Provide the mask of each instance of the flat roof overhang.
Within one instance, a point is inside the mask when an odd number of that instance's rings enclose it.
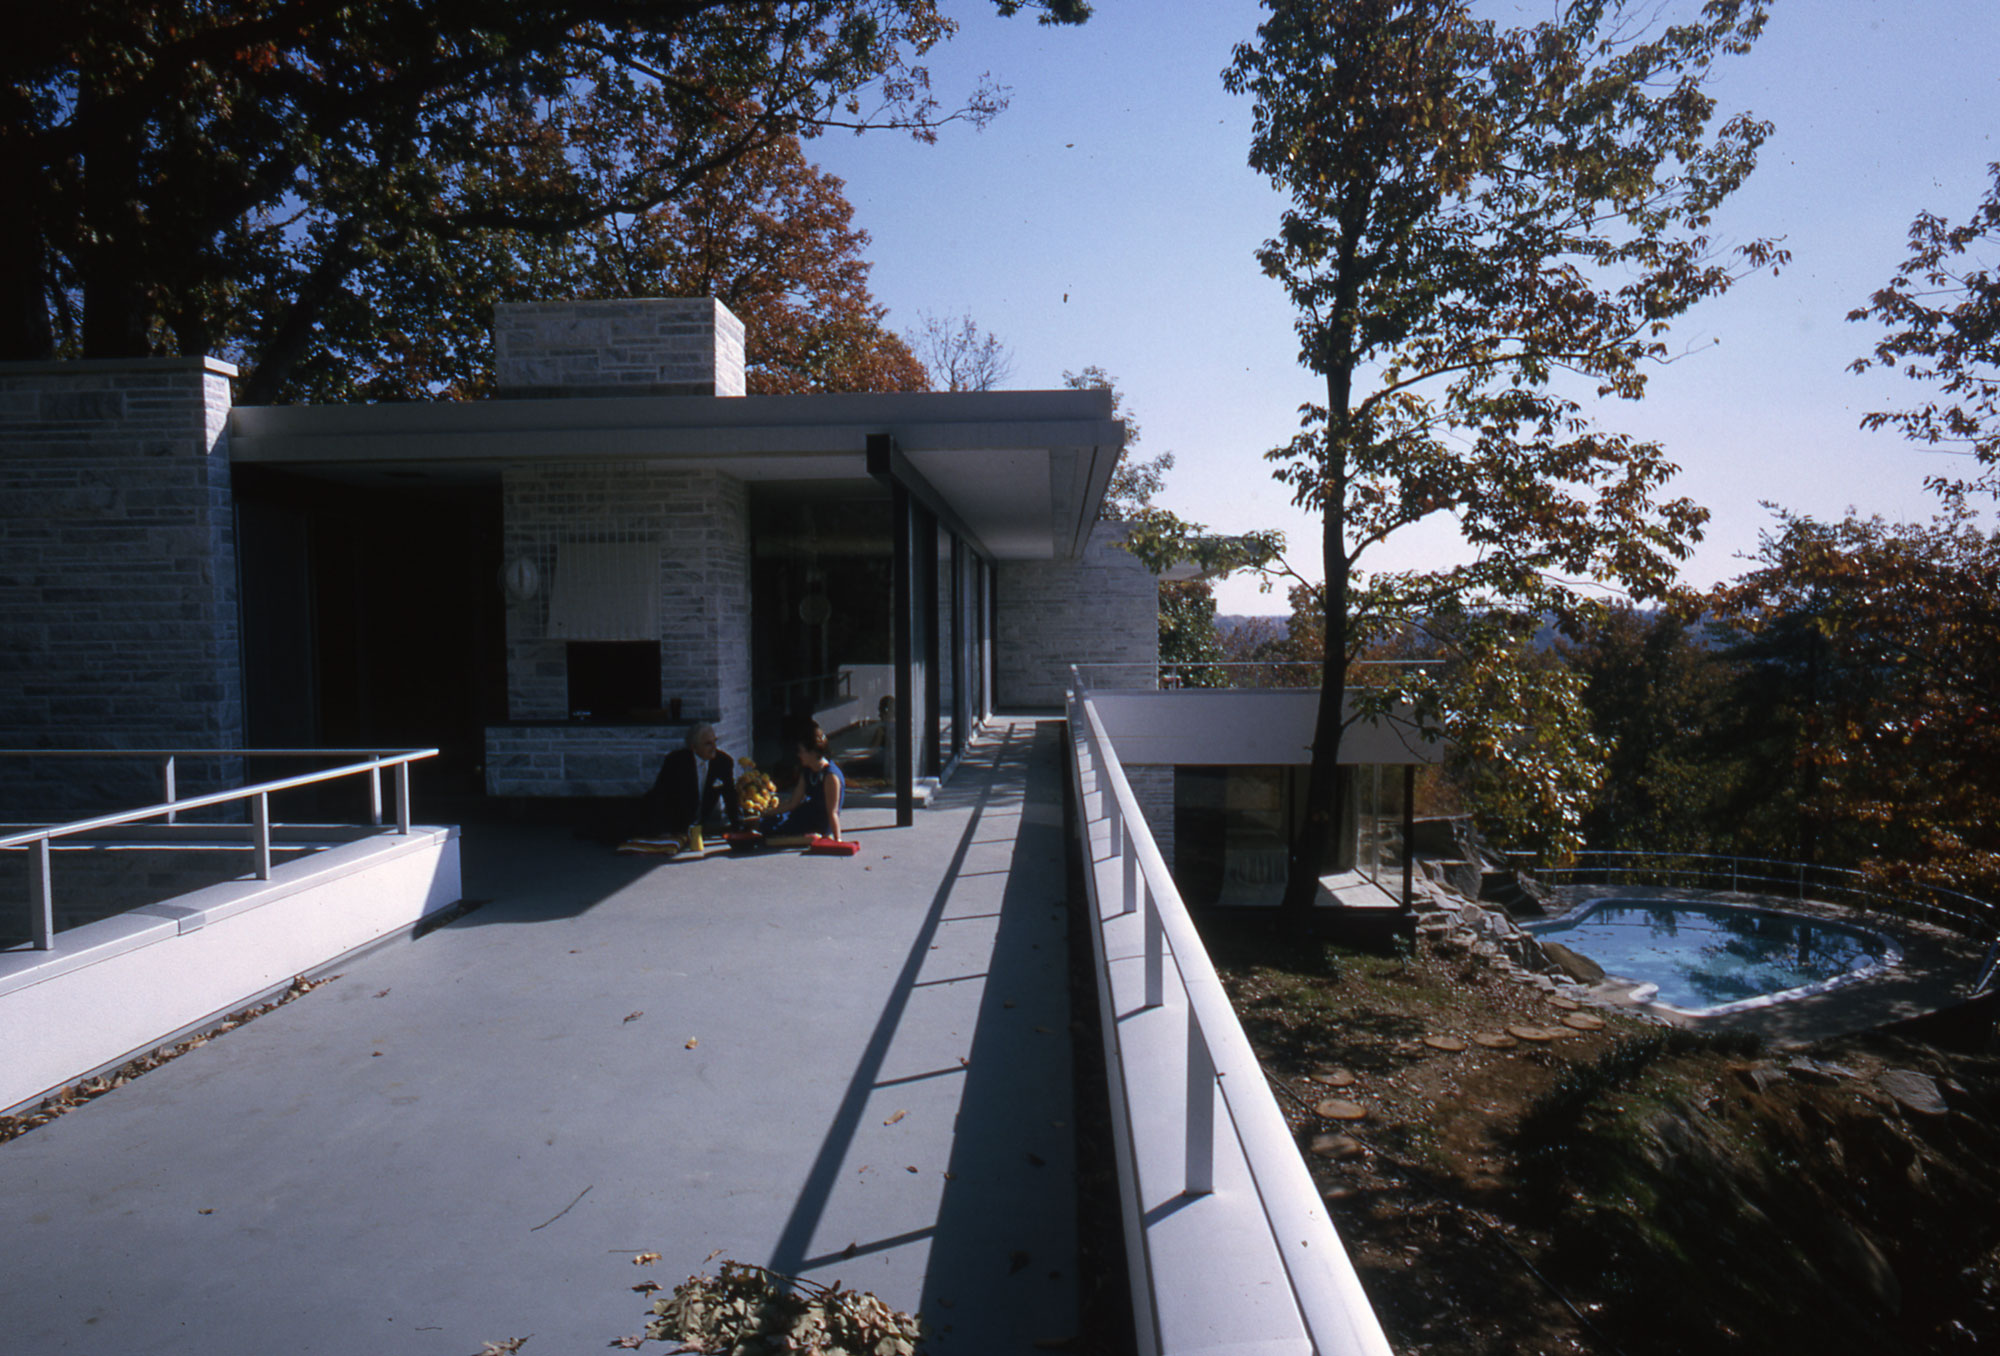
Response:
[[[1085,390],[720,397],[692,396],[577,397],[370,405],[239,407],[230,415],[231,462],[284,468],[354,483],[401,485],[416,471],[445,482],[495,478],[507,465],[631,461],[680,469],[721,471],[748,481],[869,481],[868,438],[887,434],[906,463],[996,560],[1075,559],[1088,539],[1125,438],[1108,390]]]

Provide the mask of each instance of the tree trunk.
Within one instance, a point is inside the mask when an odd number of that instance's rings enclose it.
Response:
[[[1304,816],[1291,842],[1286,890],[1280,908],[1286,926],[1302,932],[1310,925],[1321,876],[1337,867],[1344,808],[1339,760],[1343,732],[1348,641],[1348,584],[1345,554],[1343,502],[1331,497],[1323,515],[1324,587],[1322,591],[1323,661]]]
[[[14,194],[0,188],[0,198],[10,199],[16,206],[0,213],[0,276],[0,360],[41,361],[54,358],[54,337],[50,322],[46,254],[34,212],[36,195],[24,192]]]
[[[1304,816],[1291,841],[1286,886],[1280,911],[1286,926],[1301,933],[1310,925],[1321,875],[1337,867],[1343,811],[1339,758],[1344,728],[1345,680],[1349,654],[1349,583],[1345,533],[1347,465],[1346,454],[1347,418],[1351,396],[1351,365],[1337,360],[1329,373],[1325,499],[1322,510],[1323,589],[1322,598],[1323,653],[1321,679]]]
[[[321,256],[256,351],[253,364],[238,383],[238,401],[244,406],[277,404],[283,400],[286,384],[318,335],[318,323],[328,303],[350,277],[360,260],[355,248],[363,235],[360,223],[350,218],[342,223]],[[274,308],[281,304],[272,298],[267,304]]]

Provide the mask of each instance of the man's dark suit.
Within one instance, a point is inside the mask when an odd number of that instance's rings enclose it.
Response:
[[[742,821],[734,777],[734,763],[728,754],[718,751],[706,764],[697,783],[697,756],[692,749],[682,748],[667,754],[654,784],[645,799],[647,825],[655,832],[678,833],[695,822],[711,820],[718,807],[732,827]]]

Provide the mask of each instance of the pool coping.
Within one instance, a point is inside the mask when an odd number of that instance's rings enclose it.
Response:
[[[1805,1044],[1835,1036],[1855,1034],[1928,1017],[1966,1004],[1984,952],[1984,943],[1933,924],[1889,916],[1810,897],[1803,899],[1754,892],[1658,886],[1592,884],[1553,887],[1543,900],[1546,913],[1522,924],[1561,921],[1597,898],[1700,900],[1793,913],[1860,926],[1889,938],[1902,950],[1902,961],[1820,991],[1763,1003],[1730,1011],[1683,1010],[1638,999],[1639,986],[1607,978],[1591,990],[1596,999],[1670,1025],[1699,1030],[1748,1030],[1782,1044]]]
[[[1531,920],[1522,929],[1538,941],[1553,932],[1578,926],[1606,904],[1659,902],[1688,904],[1765,917],[1801,919],[1864,935],[1880,945],[1880,953],[1871,956],[1866,963],[1818,981],[1701,1007],[1688,1007],[1658,999],[1659,985],[1651,980],[1608,972],[1606,977],[1631,985],[1628,994],[1632,1005],[1691,1019],[1730,1015],[1829,992],[1899,967],[1904,963],[1904,949],[1892,933],[1874,925],[1874,917],[1850,909],[1844,912],[1870,919],[1867,924],[1821,910],[1780,907],[1772,903],[1720,898],[1709,892],[1669,898],[1647,893],[1624,892],[1594,895],[1556,917]]]

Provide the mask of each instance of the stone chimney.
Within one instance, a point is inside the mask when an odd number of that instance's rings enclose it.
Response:
[[[643,298],[629,299],[497,304],[495,322],[497,382],[502,397],[657,395],[741,396],[745,394],[743,328],[741,321],[715,298]]]

